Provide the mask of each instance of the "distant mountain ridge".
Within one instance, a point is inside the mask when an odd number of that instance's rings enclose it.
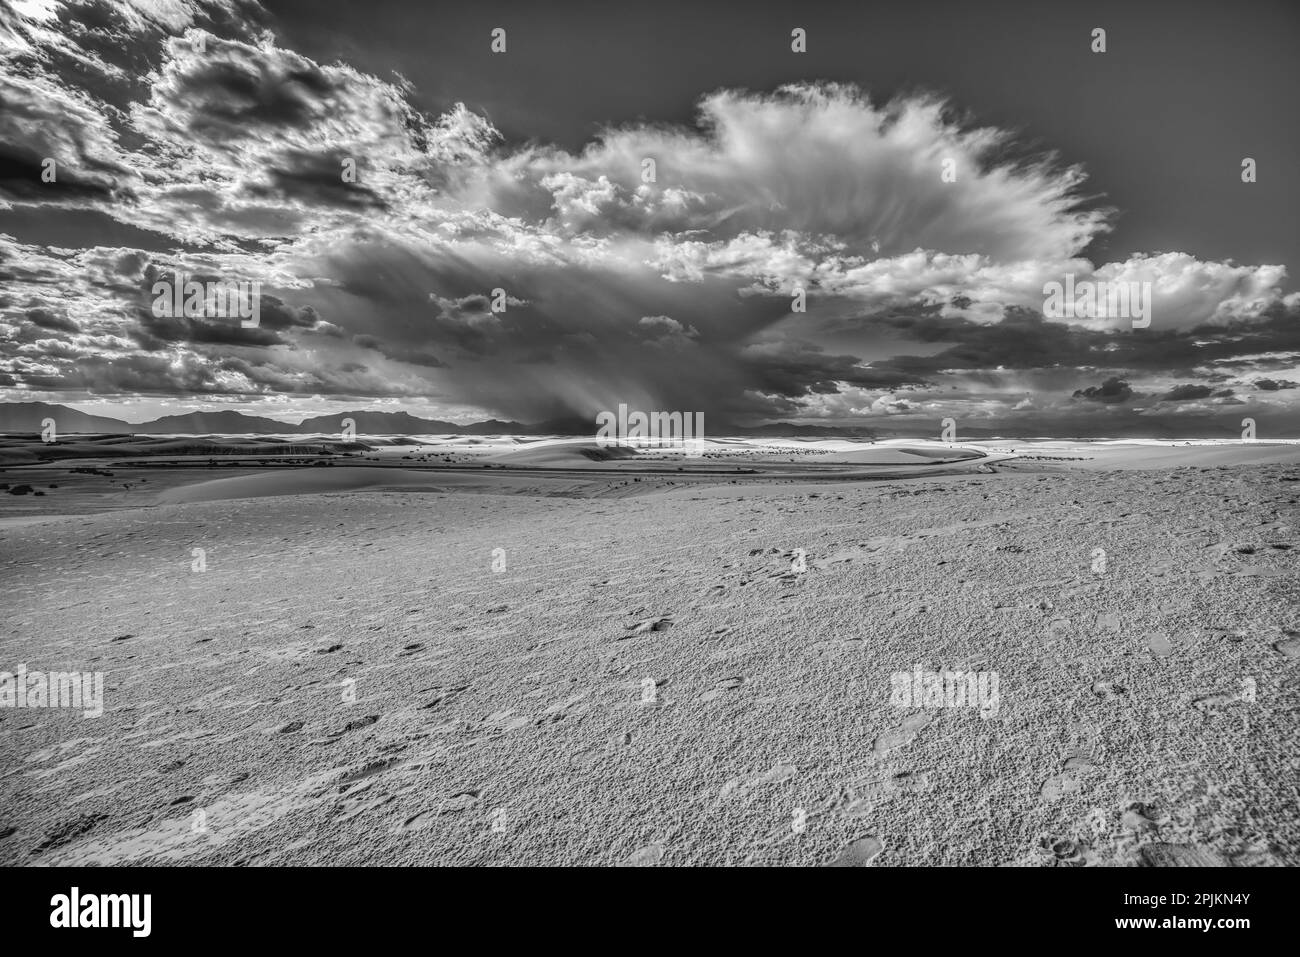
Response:
[[[311,417],[295,424],[229,410],[164,416],[146,423],[129,423],[113,418],[89,415],[58,404],[38,402],[0,402],[0,432],[41,432],[43,419],[52,418],[59,433],[160,434],[204,435],[213,434],[310,434],[333,435],[343,432],[342,420],[352,418],[357,435],[457,434],[462,435],[512,434],[590,436],[596,432],[595,420],[570,417],[530,424],[496,419],[462,425],[446,421],[419,418],[406,412],[351,411]],[[862,428],[841,428],[782,422],[750,428],[724,426],[718,434],[768,436],[839,436],[876,437],[876,431]]]
[[[164,416],[146,423],[129,423],[113,418],[91,415],[57,404],[38,402],[0,403],[0,432],[41,432],[44,419],[53,419],[58,433],[163,434],[205,435],[210,434],[332,434],[341,432],[343,419],[352,419],[358,435],[455,434],[481,435],[534,432],[536,428],[519,422],[494,420],[463,425],[413,416],[406,412],[355,411],[311,417],[295,424],[229,410]]]
[[[54,419],[58,433],[213,435],[217,434],[298,435],[339,436],[344,418],[354,420],[357,435],[393,436],[429,434],[474,435],[497,434],[595,436],[596,420],[570,417],[529,424],[495,419],[463,425],[414,416],[406,412],[353,411],[311,417],[295,424],[229,410],[165,416],[146,423],[133,424],[113,418],[83,413],[62,405],[39,402],[0,402],[0,432],[40,433],[44,419]],[[1204,421],[1185,423],[1168,417],[1147,416],[1140,422],[1124,424],[1099,423],[1095,430],[1079,431],[1077,427],[1059,439],[1110,438],[1235,438],[1239,433],[1235,425]],[[784,421],[749,427],[715,422],[706,435],[725,436],[883,439],[917,434],[914,430],[904,431],[886,428],[830,426]],[[1006,437],[1006,432],[967,425],[959,429],[959,440],[967,442]],[[1038,422],[1027,427],[1025,438],[1049,433]],[[938,421],[931,437],[938,440]]]

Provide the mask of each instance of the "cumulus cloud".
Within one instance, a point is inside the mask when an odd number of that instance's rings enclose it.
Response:
[[[1133,397],[1133,391],[1128,382],[1116,377],[1111,377],[1103,382],[1100,386],[1077,390],[1073,393],[1074,397],[1102,403],[1123,403]]]
[[[1216,390],[1209,386],[1193,384],[1186,384],[1177,386],[1161,397],[1161,401],[1174,402],[1180,402],[1205,399],[1213,397],[1218,398],[1231,398],[1233,394],[1231,389]]]
[[[106,217],[159,238],[150,249],[91,241],[76,250],[0,235],[0,373],[9,389],[203,396],[329,395],[439,398],[507,418],[585,417],[616,405],[704,411],[716,422],[792,417],[934,414],[962,401],[973,415],[1123,405],[1154,394],[1173,404],[1290,389],[1280,351],[1300,351],[1300,298],[1283,296],[1284,266],[1204,262],[1182,252],[1138,253],[1094,264],[1083,252],[1109,230],[1114,213],[1086,191],[1084,171],[1052,154],[1012,160],[1010,133],[961,121],[950,103],[922,93],[876,103],[851,85],[802,83],[767,92],[721,90],[702,96],[691,126],[633,123],[605,129],[582,151],[507,142],[486,118],[453,101],[436,117],[414,108],[409,83],[380,79],[342,63],[323,64],[279,44],[253,0],[134,0],[114,6],[55,0],[0,12],[0,204]],[[222,318],[156,316],[147,306],[151,282],[176,272],[263,285],[262,324],[249,330]],[[1070,275],[1077,281],[1152,284],[1152,325],[1137,331],[1128,317],[1044,318],[1044,285]],[[41,160],[57,160],[57,184],[40,182]]]

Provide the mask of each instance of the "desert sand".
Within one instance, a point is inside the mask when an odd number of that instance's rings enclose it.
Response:
[[[126,864],[1007,865],[1300,865],[1300,622],[1297,582],[1300,445],[1001,442],[955,449],[921,443],[720,442],[702,457],[591,458],[584,443],[428,439],[411,446],[377,444],[327,467],[186,458],[135,446],[124,456],[42,461],[13,444],[0,481],[45,490],[43,497],[0,495],[0,558],[7,611],[0,636],[0,667],[104,672],[104,715],[93,719],[68,709],[0,709],[0,864]],[[997,674],[998,707],[903,707],[891,702],[891,675],[919,667]]]

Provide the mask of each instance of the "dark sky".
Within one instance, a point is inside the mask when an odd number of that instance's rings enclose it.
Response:
[[[781,420],[931,433],[941,417],[1010,435],[1237,435],[1242,417],[1256,418],[1261,436],[1300,430],[1300,230],[1296,230],[1300,6],[1289,2],[981,3],[916,0],[894,3],[443,3],[295,0],[27,0],[0,6],[0,399],[53,401],[135,421],[187,410],[232,409],[287,419],[368,407],[454,420],[584,418],[618,406],[703,413],[715,427]],[[257,326],[215,312],[175,317],[157,305],[154,289],[179,277],[216,286],[257,283]],[[1057,312],[1049,291],[1056,283],[1113,305]],[[807,53],[790,51],[792,28],[807,30]],[[507,52],[490,51],[493,28],[507,30]],[[1244,157],[1257,162],[1257,183],[1241,182]],[[1106,53],[1091,52],[1096,27],[1106,30]]]

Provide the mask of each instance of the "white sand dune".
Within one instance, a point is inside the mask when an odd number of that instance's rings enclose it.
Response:
[[[530,455],[515,466],[570,470],[568,482],[547,482],[525,472],[516,473],[467,470],[345,467],[287,469],[184,483],[165,490],[148,499],[148,505],[168,505],[268,497],[403,489],[437,491],[460,488],[503,492],[530,491],[536,494],[585,494],[590,489],[607,487],[612,480],[623,486],[634,479],[610,472],[602,483],[595,469],[583,469],[592,474],[584,480],[575,461],[593,464],[586,457],[559,453]],[[995,463],[1011,458],[992,455],[981,459],[951,463],[934,463],[921,460],[898,465],[878,464],[868,472],[846,471],[837,476],[842,480],[919,478],[969,470],[970,464]],[[695,480],[710,482],[728,478],[732,473],[715,474],[704,473],[675,475],[675,484],[688,484]],[[830,476],[802,471],[769,476],[782,481],[816,481]],[[642,491],[647,492],[656,486],[647,485]]]
[[[986,458],[985,454],[974,450],[944,447],[939,448],[877,447],[866,449],[830,452],[816,460],[820,463],[831,464],[887,465],[928,465],[967,461]]]
[[[1294,601],[1300,558],[1296,505],[1300,468],[1277,465],[1134,472],[1012,460],[997,474],[962,473],[869,482],[678,481],[603,474],[598,482],[651,491],[623,500],[519,494],[539,477],[495,468],[437,475],[398,469],[305,468],[191,485],[161,505],[0,529],[8,625],[0,634],[3,661],[106,672],[104,716],[35,709],[0,713],[0,864],[534,864],[1139,865],[1173,858],[1248,866],[1300,864],[1294,780],[1300,741],[1300,626]],[[890,682],[918,665],[999,675],[997,712],[894,703]],[[205,549],[206,570],[191,568],[192,549]],[[275,496],[224,501],[231,491]],[[431,492],[425,481],[467,484]]]
[[[554,445],[486,456],[476,461],[503,471],[351,466],[305,467],[187,482],[164,490],[153,497],[150,504],[163,505],[320,493],[410,489],[441,490],[456,488],[499,489],[502,493],[530,488],[540,492],[548,486],[524,471],[512,474],[508,469],[563,469],[580,486],[598,484],[602,473],[608,482],[630,473],[600,470],[600,465],[636,465],[640,456],[634,450],[618,448],[600,449],[589,443]],[[861,457],[826,463],[858,466],[837,473],[801,471],[773,473],[768,479],[812,481],[834,477],[845,480],[922,477],[969,471],[972,467],[1012,460],[1015,456],[991,453],[949,462],[892,450],[883,450],[878,454],[863,453]],[[674,475],[679,483],[719,481],[735,473],[700,471]],[[664,461],[643,462],[649,470],[667,471]],[[565,487],[551,484],[551,491],[563,493]],[[176,481],[176,472],[164,476]],[[583,481],[582,473],[589,473],[589,480]]]
[[[481,461],[516,467],[540,467],[581,468],[597,463],[636,459],[640,454],[635,448],[616,446],[600,446],[593,440],[549,441],[532,442],[511,450],[485,456]]]
[[[1227,467],[1300,463],[1300,443],[1246,442],[1187,442],[1123,441],[1089,442],[1038,441],[999,443],[988,446],[992,450],[1012,450],[1027,463],[1039,461],[1067,462],[1070,468],[1118,470],[1193,467]]]
[[[442,488],[450,484],[464,484],[464,477],[455,474],[392,468],[343,467],[292,469],[201,481],[164,491],[157,496],[155,503],[161,505],[289,495],[411,487]]]

